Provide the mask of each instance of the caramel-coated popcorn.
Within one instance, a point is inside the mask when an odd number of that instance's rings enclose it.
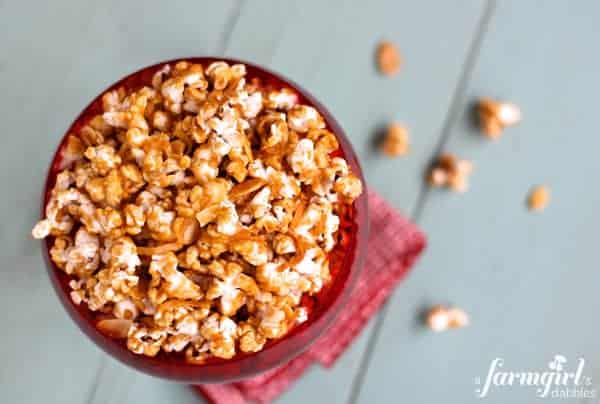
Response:
[[[152,357],[162,352],[179,353],[189,362],[201,364],[211,357],[230,359],[238,352],[259,352],[269,340],[283,337],[293,326],[307,320],[308,312],[301,304],[302,294],[317,294],[331,279],[328,254],[337,245],[341,211],[362,193],[362,185],[343,158],[331,156],[339,147],[336,136],[328,130],[324,119],[315,108],[299,103],[299,97],[292,89],[263,89],[256,81],[246,84],[246,66],[215,62],[207,66],[182,61],[156,71],[149,86],[132,91],[112,90],[102,96],[102,112],[92,118],[77,134],[70,135],[62,152],[62,165],[45,211],[45,216],[31,231],[35,238],[53,237],[49,255],[58,268],[70,275],[71,300],[98,312],[97,329],[111,338],[122,339],[130,351]]]
[[[377,51],[377,61],[380,72],[386,76],[390,76],[395,75],[399,71],[402,60],[400,56],[399,52],[397,48],[393,43],[389,42],[383,42],[379,44]]]
[[[515,125],[521,121],[521,110],[516,104],[508,102],[494,100],[487,98],[479,99],[477,110],[479,118],[480,128],[487,137],[491,139],[498,139],[502,134],[503,130],[507,127]]]
[[[429,173],[428,178],[429,184],[434,187],[446,187],[455,192],[465,192],[468,188],[468,179],[473,169],[473,165],[470,161],[457,158],[455,155],[449,154],[441,154],[438,158],[435,164]]]
[[[431,307],[426,316],[426,324],[432,331],[439,332],[445,331],[449,329],[463,328],[469,324],[469,316],[465,311],[457,307],[447,307],[439,305]]]
[[[409,150],[410,145],[409,140],[408,130],[404,127],[397,123],[393,123],[388,127],[386,135],[382,145],[382,149],[385,154],[390,157],[403,156],[407,154]]]

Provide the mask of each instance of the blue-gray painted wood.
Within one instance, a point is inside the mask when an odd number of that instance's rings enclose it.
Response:
[[[377,0],[367,3],[348,1],[263,1],[179,2],[167,6],[158,0],[138,2],[60,0],[49,3],[0,0],[0,113],[4,131],[0,159],[0,173],[6,190],[0,199],[0,260],[0,301],[4,330],[0,335],[0,390],[4,403],[201,403],[189,388],[142,375],[107,357],[82,336],[58,304],[45,274],[38,244],[29,240],[29,232],[39,213],[39,195],[50,155],[71,120],[92,97],[117,78],[147,64],[174,57],[208,54],[235,57],[263,64],[292,78],[323,101],[342,124],[360,156],[369,184],[406,215],[414,215],[429,235],[431,245],[420,263],[379,315],[330,371],[316,367],[280,398],[279,403],[324,402],[329,403],[474,402],[474,377],[485,376],[490,360],[499,355],[514,369],[543,369],[554,354],[562,353],[572,362],[578,354],[586,357],[586,371],[600,384],[600,353],[596,352],[594,313],[600,306],[594,287],[600,280],[595,272],[595,230],[600,224],[595,208],[600,200],[591,178],[599,168],[595,115],[600,60],[595,49],[599,33],[594,24],[600,14],[600,6],[594,1],[565,2],[503,1],[496,4],[477,0],[457,2]],[[469,122],[469,103],[482,94],[512,99],[522,107],[525,121],[494,144],[482,138]],[[423,172],[439,147],[475,161],[470,191],[463,195],[423,189]],[[433,336],[419,325],[418,314],[427,305],[445,301],[464,307],[473,316],[470,328]],[[392,120],[404,122],[411,132],[411,153],[405,158],[385,159],[371,147],[375,133]],[[405,60],[400,74],[392,79],[379,76],[374,65],[374,49],[382,38],[397,43]],[[553,197],[548,211],[533,216],[525,210],[525,197],[532,184],[549,184]],[[485,402],[531,403],[535,391],[519,388],[492,393]]]

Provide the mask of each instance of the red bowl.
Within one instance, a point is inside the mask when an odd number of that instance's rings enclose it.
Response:
[[[42,242],[48,273],[57,295],[72,319],[86,335],[107,353],[133,368],[158,377],[186,383],[222,383],[246,378],[271,369],[295,357],[308,348],[332,323],[342,308],[362,267],[366,251],[368,232],[368,214],[366,190],[340,219],[340,243],[330,254],[332,281],[315,296],[304,296],[302,302],[309,311],[308,320],[292,329],[284,338],[268,342],[260,352],[249,354],[240,353],[230,360],[215,359],[201,365],[187,364],[180,355],[161,353],[154,358],[135,354],[128,350],[122,340],[111,339],[98,331],[95,326],[95,313],[89,310],[85,304],[75,305],[69,297],[70,289],[68,285],[71,277],[58,268],[48,256],[53,242],[51,236]],[[65,134],[56,151],[49,169],[43,195],[42,217],[57,175],[61,168],[62,156],[68,134],[78,135],[82,127],[95,115],[102,112],[101,96],[107,91],[121,87],[132,90],[150,84],[153,74],[167,63],[172,65],[181,60],[207,65],[216,60],[224,60],[230,64],[243,63],[247,66],[247,79],[258,78],[264,86],[275,88],[289,87],[297,92],[300,102],[315,107],[323,116],[329,129],[337,136],[341,148],[335,153],[345,158],[354,173],[365,183],[357,157],[342,129],[328,110],[306,91],[290,80],[265,68],[231,59],[204,57],[193,57],[159,63],[142,69],[125,77],[109,87],[93,100],[78,116]]]

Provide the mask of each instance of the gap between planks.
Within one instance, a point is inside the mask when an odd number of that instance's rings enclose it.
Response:
[[[232,37],[233,32],[236,25],[239,20],[243,6],[244,6],[245,0],[237,0],[236,5],[226,20],[224,26],[223,32],[219,41],[219,45],[216,47],[217,51],[217,56],[224,56],[227,50]]]

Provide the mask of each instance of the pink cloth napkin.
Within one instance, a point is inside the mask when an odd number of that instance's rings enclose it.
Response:
[[[280,367],[250,379],[227,384],[214,384],[193,386],[210,404],[242,404],[255,403],[266,404],[275,399],[300,377],[309,366],[316,364],[330,368],[365,326],[367,322],[377,311],[398,283],[408,271],[426,245],[426,239],[422,232],[376,194],[370,191],[369,195],[370,233],[365,264],[345,309],[341,312],[336,321],[307,351]]]

